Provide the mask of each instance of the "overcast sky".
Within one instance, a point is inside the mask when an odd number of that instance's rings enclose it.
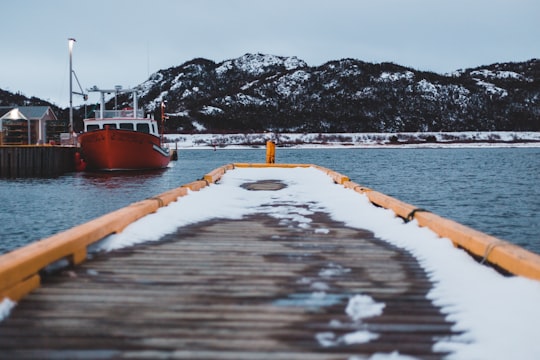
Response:
[[[312,66],[343,58],[353,58],[369,62],[392,62],[417,69],[441,73],[498,62],[523,61],[540,57],[540,0],[225,0],[9,0],[1,3],[2,29],[0,33],[2,52],[0,59],[0,89],[43,98],[66,108],[69,103],[69,61],[68,38],[73,37],[76,41],[73,51],[73,67],[84,90],[96,84],[99,88],[113,88],[116,84],[126,87],[139,85],[156,71],[179,65],[199,56],[218,62],[238,57],[246,53],[261,53],[285,56],[296,56]],[[74,96],[74,105],[83,104],[82,98]],[[90,101],[98,101],[96,94],[91,96]]]

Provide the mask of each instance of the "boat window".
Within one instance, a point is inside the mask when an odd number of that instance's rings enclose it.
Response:
[[[150,133],[149,124],[145,123],[139,123],[135,126],[137,126],[137,131],[146,133]]]
[[[152,124],[152,132],[155,133],[156,133],[155,124]]]
[[[108,125],[109,129],[116,129],[117,127],[115,123],[106,123],[108,124],[103,124],[103,128],[105,129]]]
[[[134,128],[132,123],[120,123],[119,125],[120,129],[133,130]]]
[[[86,127],[86,131],[90,131],[99,130],[99,125],[95,124],[93,125],[87,125]]]

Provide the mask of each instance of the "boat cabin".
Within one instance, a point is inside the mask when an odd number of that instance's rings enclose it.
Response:
[[[144,117],[144,112],[140,109],[138,109],[137,92],[140,89],[122,89],[119,87],[113,90],[107,90],[99,89],[95,86],[88,91],[100,93],[101,100],[100,109],[95,111],[95,118],[84,119],[84,132],[108,129],[117,129],[134,131],[151,134],[159,137],[159,130],[157,122],[153,119]],[[112,93],[123,93],[131,91],[133,100],[133,108],[126,108],[119,110],[105,110],[105,95]]]
[[[86,132],[106,129],[107,125],[109,129],[117,129],[128,130],[152,134],[152,135],[159,136],[159,132],[157,123],[155,120],[147,118],[92,118],[84,120],[84,131]]]

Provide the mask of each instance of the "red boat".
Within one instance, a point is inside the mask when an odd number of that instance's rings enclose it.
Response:
[[[83,158],[86,163],[86,169],[105,171],[128,170],[160,169],[168,166],[170,159],[170,150],[162,145],[161,139],[158,128],[158,123],[153,119],[144,117],[142,111],[137,109],[137,101],[136,90],[126,90],[122,92],[132,91],[134,103],[133,109],[109,110],[104,110],[104,96],[108,93],[118,93],[120,89],[110,90],[99,90],[94,87],[91,91],[101,91],[101,105],[100,110],[96,112],[97,117],[84,119],[84,131],[78,138],[82,151]]]

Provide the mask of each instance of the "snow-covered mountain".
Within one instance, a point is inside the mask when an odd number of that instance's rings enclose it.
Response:
[[[247,54],[241,57],[217,63],[204,59],[195,59],[179,66],[158,71],[142,84],[142,101],[150,112],[158,109],[162,100],[167,99],[168,132],[254,132],[269,131],[282,132],[387,132],[420,131],[536,131],[540,130],[540,60],[531,60],[526,62],[497,64],[458,71],[445,75],[419,71],[390,63],[373,64],[351,59],[332,61],[318,67],[311,67],[298,58],[258,54]]]

